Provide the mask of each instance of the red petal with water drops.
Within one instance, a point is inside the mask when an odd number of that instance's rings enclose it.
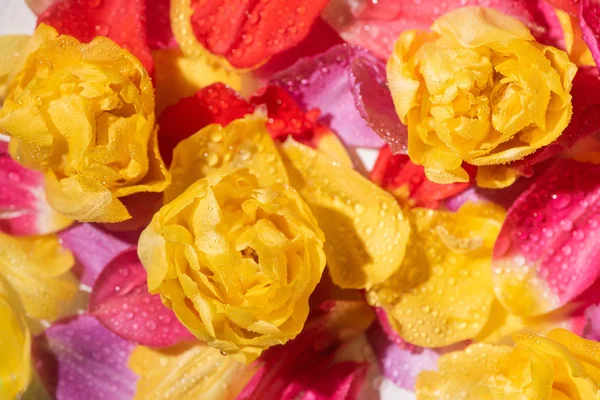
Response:
[[[146,281],[147,277],[146,272],[138,258],[136,250],[131,250],[121,254],[111,261],[98,277],[93,287],[90,298],[89,313],[95,316],[109,329],[124,338],[146,346],[155,347],[166,347],[194,337],[177,319],[172,311],[163,305],[159,295],[153,295],[148,292]]]
[[[137,243],[137,236],[134,234],[120,234],[108,232],[101,228],[99,225],[84,223],[72,227],[60,233],[59,237],[64,247],[70,250],[73,254],[81,271],[80,282],[88,286],[92,286],[101,272],[109,263],[115,257],[126,250],[135,248]]]
[[[598,278],[600,271],[600,246],[597,237],[600,232],[600,166],[571,160],[562,159],[557,161],[526,190],[515,202],[509,211],[495,246],[492,264],[493,279],[496,295],[506,308],[514,314],[528,316],[543,314],[558,309],[585,291]]]
[[[111,332],[92,316],[80,316],[73,319],[55,323],[42,334],[33,340],[32,353],[33,363],[45,387],[52,398],[63,400],[97,399],[130,400],[135,395],[137,376],[127,366],[128,359],[134,345]]]
[[[441,201],[454,196],[466,190],[471,185],[467,183],[445,184],[433,183],[426,178],[423,167],[412,163],[407,155],[403,154],[399,154],[393,155],[389,147],[385,146],[381,150],[370,176],[371,180],[390,192],[397,198],[402,201],[407,201],[416,206],[432,208],[438,208]]]
[[[165,163],[169,165],[172,159],[172,151],[178,143],[208,125],[214,123],[225,125],[254,111],[254,107],[247,102],[232,89],[221,83],[216,83],[200,90],[193,96],[182,99],[177,103],[166,108],[159,117],[157,122],[160,128],[158,133],[160,152]]]
[[[139,59],[152,76],[154,65],[148,42],[147,26],[152,28],[153,24],[147,25],[147,19],[146,12],[147,8],[147,0],[65,0],[56,3],[51,6],[38,17],[38,24],[43,23],[53,26],[59,33],[73,36],[82,42],[90,42],[95,36],[107,36],[120,46],[125,48]],[[148,6],[153,7],[152,0]]]
[[[581,2],[579,14],[579,19],[583,37],[589,48],[596,64],[600,69],[600,2],[596,0],[580,0]]]
[[[361,46],[373,52],[377,57],[386,60],[392,52],[393,44],[402,31],[413,29],[428,30],[434,20],[444,14],[454,9],[470,5],[477,5],[493,8],[520,19],[532,30],[532,34],[540,41],[547,44],[562,46],[562,32],[555,14],[550,6],[542,0],[453,0],[449,1],[429,0],[407,0],[403,1],[391,0],[332,0],[324,10],[323,17],[348,43]]]
[[[225,56],[232,65],[237,68],[246,68],[255,67],[266,61],[272,56],[291,48],[301,42],[307,35],[313,23],[317,19],[328,0],[263,0],[259,1],[237,0],[192,0],[191,6],[194,11],[191,22],[197,39],[208,49],[215,54]]]
[[[330,127],[342,140],[347,146],[378,148],[382,146],[385,139],[392,147],[395,152],[406,151],[406,130],[400,123],[396,115],[390,92],[386,87],[383,63],[364,50],[345,45],[340,45],[314,57],[301,59],[291,67],[275,75],[272,79],[271,83],[286,89],[292,97],[304,109],[318,109],[322,112],[319,121]]]
[[[39,172],[27,169],[11,159],[7,151],[7,143],[0,141],[0,231],[6,233],[14,235],[41,235],[59,231],[69,226],[73,221],[55,212],[48,204],[45,196],[43,175]]]

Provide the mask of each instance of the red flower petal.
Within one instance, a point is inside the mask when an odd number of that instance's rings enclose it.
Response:
[[[579,15],[580,24],[584,41],[586,42],[598,67],[600,68],[600,2],[593,0],[581,0]]]
[[[509,211],[495,246],[492,264],[495,293],[508,311],[518,315],[539,315],[555,310],[580,295],[596,280],[600,273],[600,247],[597,237],[600,233],[600,166],[563,159],[557,161],[518,198]]]
[[[292,97],[304,109],[318,109],[322,112],[320,120],[337,133],[345,144],[349,146],[379,148],[384,144],[382,137],[392,145],[397,152],[405,148],[405,129],[400,123],[395,111],[390,93],[385,84],[384,64],[365,51],[345,45],[340,45],[314,57],[301,59],[291,67],[275,75],[272,79],[271,83],[286,89]]]
[[[181,141],[208,125],[214,123],[225,125],[254,111],[254,107],[247,102],[232,89],[221,83],[215,83],[199,91],[193,96],[182,99],[177,103],[166,108],[159,117],[157,122],[160,128],[158,134],[161,156],[166,164],[170,165],[172,158],[172,152],[175,146]]]
[[[137,377],[127,366],[128,359],[134,345],[111,332],[104,327],[92,316],[80,316],[73,319],[55,323],[40,336],[34,339],[32,348],[33,364],[52,398],[63,400],[97,399],[126,400],[132,399],[135,393]]]
[[[148,292],[146,281],[147,275],[134,249],[121,254],[111,261],[98,277],[95,283],[90,297],[89,312],[98,318],[108,329],[122,337],[140,344],[153,347],[166,347],[194,337],[177,319],[172,311],[163,305],[159,295],[153,295]]]
[[[567,12],[571,15],[573,16],[577,16],[579,9],[579,1],[581,0],[546,0],[555,7]]]
[[[148,43],[146,16],[146,0],[65,0],[56,3],[51,6],[38,17],[38,24],[43,23],[53,26],[59,33],[73,36],[82,42],[90,42],[95,36],[107,36],[120,46],[125,48],[138,58],[150,74],[153,74],[154,66]]]
[[[393,44],[402,31],[410,29],[428,30],[432,22],[437,18],[451,10],[469,5],[475,5],[484,6],[496,9],[520,19],[531,29],[534,36],[543,43],[563,46],[555,41],[562,38],[562,31],[552,8],[542,0],[455,0],[449,1],[429,0],[407,0],[403,1],[391,0],[332,0],[323,12],[323,17],[348,43],[361,46],[371,51],[378,57],[382,59],[387,59],[391,53]]]
[[[273,0],[259,1],[237,0],[192,0],[191,6],[194,11],[192,18],[192,27],[197,38],[201,44],[215,54],[225,56],[234,67],[243,68],[255,67],[275,55],[295,46],[305,38],[315,20],[328,0]]]
[[[441,201],[461,193],[469,187],[470,183],[442,184],[434,183],[428,180],[425,175],[424,168],[411,162],[408,156],[404,154],[399,154],[393,155],[389,147],[385,146],[381,150],[370,176],[371,180],[392,193],[396,197],[404,201],[409,201],[416,206],[432,208],[438,208]]]
[[[73,254],[78,264],[82,268],[80,280],[84,285],[92,286],[101,272],[109,263],[114,258],[119,254],[129,249],[135,248],[138,238],[134,235],[131,237],[106,232],[97,225],[84,223],[74,226],[69,229],[64,231],[59,234],[63,246],[70,250]]]
[[[14,235],[41,235],[56,232],[69,226],[72,221],[56,212],[47,204],[44,189],[44,179],[42,173],[24,168],[10,157],[7,151],[7,143],[0,141],[0,231]]]

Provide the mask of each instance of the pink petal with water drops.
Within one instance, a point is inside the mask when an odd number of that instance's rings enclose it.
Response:
[[[134,345],[111,332],[93,317],[84,315],[54,324],[41,335],[34,339],[32,349],[33,364],[51,397],[60,400],[102,399],[119,400],[130,400],[134,397],[137,377],[127,366],[127,362]]]
[[[137,237],[133,235],[112,233],[104,230],[98,225],[85,223],[74,226],[69,229],[64,231],[59,234],[63,246],[70,250],[73,254],[81,270],[80,282],[91,287],[100,273],[109,263],[110,261],[125,250],[135,248],[137,243]]]
[[[454,9],[469,5],[483,6],[493,8],[518,18],[528,26],[539,41],[559,47],[563,47],[562,30],[555,14],[551,6],[542,0],[453,0],[449,1],[429,0],[406,0],[402,1],[394,0],[332,0],[325,9],[322,16],[348,43],[361,46],[371,51],[378,57],[385,60],[390,56],[394,42],[402,31],[410,29],[428,30],[434,20],[444,14]]]
[[[586,42],[598,67],[600,68],[600,3],[596,0],[581,0],[579,12],[579,19],[584,41]]]
[[[315,108],[321,111],[320,121],[334,130],[346,145],[354,147],[380,148],[384,143],[383,139],[389,142],[395,152],[401,151],[406,145],[405,131],[396,115],[391,96],[385,82],[385,67],[383,63],[364,50],[346,45],[337,45],[325,52],[313,57],[301,59],[289,68],[274,75],[270,83],[286,88],[294,99],[306,110]]]
[[[14,235],[41,235],[56,232],[69,226],[72,221],[54,211],[48,204],[45,196],[43,175],[39,172],[27,169],[23,167],[12,159],[7,151],[8,143],[0,141],[0,231],[6,233]]]
[[[111,261],[98,277],[94,285],[90,298],[89,313],[95,316],[109,329],[124,338],[149,347],[166,347],[194,337],[177,319],[172,311],[162,304],[159,295],[153,295],[148,292],[146,272],[138,258],[136,250],[130,250],[121,254]]]
[[[420,372],[424,370],[436,370],[439,353],[431,349],[417,347],[412,345],[402,346],[389,340],[389,338],[385,331],[377,324],[373,324],[366,334],[370,345],[378,361],[381,371],[385,377],[389,379],[397,385],[408,390],[414,390],[415,381]]]
[[[600,166],[566,159],[557,161],[526,190],[515,202],[509,211],[495,246],[492,264],[494,287],[497,297],[511,313],[524,316],[540,315],[557,309],[578,296],[595,282],[600,272],[600,244],[598,240],[600,233]]]

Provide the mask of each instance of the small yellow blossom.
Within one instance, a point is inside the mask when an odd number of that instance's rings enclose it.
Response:
[[[139,192],[162,192],[169,182],[169,176],[159,154],[154,121],[154,90],[150,78],[141,63],[131,54],[106,38],[98,37],[84,45],[72,37],[58,34],[54,28],[40,24],[27,47],[29,55],[9,83],[6,100],[0,112],[0,130],[12,137],[9,149],[12,157],[25,166],[45,173],[47,198],[50,205],[59,212],[75,220],[95,222],[119,222],[131,217],[119,198]]]
[[[500,187],[509,185],[517,178],[514,171],[490,171],[489,168],[502,170],[507,168],[504,164],[521,159],[556,140],[569,123],[572,111],[570,90],[577,68],[563,51],[537,43],[526,27],[517,20],[494,10],[478,7],[464,7],[446,14],[434,22],[429,32],[411,30],[403,32],[395,44],[394,51],[387,65],[387,76],[398,115],[408,127],[408,153],[412,161],[425,167],[427,178],[438,183],[467,182],[469,177],[461,163],[466,162],[479,167],[478,185],[488,187]]]

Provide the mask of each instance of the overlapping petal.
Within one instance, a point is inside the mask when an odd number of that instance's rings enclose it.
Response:
[[[72,253],[62,247],[57,237],[52,235],[33,237],[16,237],[0,234],[0,277],[6,281],[19,297],[27,316],[38,319],[53,320],[74,311],[72,302],[78,290],[78,281],[70,271],[74,264]]]
[[[435,19],[448,12],[461,7],[475,5],[493,8],[518,18],[530,28],[537,39],[543,43],[556,45],[557,39],[563,38],[560,26],[551,7],[543,1],[533,0],[456,0],[439,2],[438,0],[412,0],[408,1],[380,0],[374,2],[366,0],[332,0],[323,12],[324,19],[349,43],[361,46],[371,51],[381,59],[387,59],[392,52],[394,42],[401,32],[413,29],[427,29]]]
[[[388,141],[394,152],[401,152],[406,150],[406,129],[395,114],[393,104],[385,82],[385,73],[383,64],[366,51],[345,45],[338,45],[314,57],[301,59],[289,68],[274,75],[270,82],[288,90],[294,99],[305,109],[317,108],[321,111],[320,120],[326,123],[342,140],[347,146],[380,147],[383,143],[382,138]]]
[[[194,0],[173,0],[171,8],[171,20],[175,37],[184,54],[192,58],[204,56],[205,49],[222,58],[225,64],[238,68],[249,68],[259,66],[273,56],[298,44],[308,33],[312,24],[319,15],[328,0],[272,0],[256,2],[223,0],[198,1]]]
[[[127,361],[134,345],[111,332],[92,316],[79,316],[75,318],[55,323],[42,334],[34,339],[33,348],[33,357],[37,371],[49,394],[54,398],[64,400],[99,399],[130,400],[134,394],[137,378],[134,373],[127,368]]]
[[[140,377],[133,399],[138,400],[154,399],[173,400],[230,400],[236,398],[257,369],[257,365],[245,365],[230,357],[224,357],[218,350],[198,341],[188,341],[163,349],[154,349],[138,345],[131,354],[128,364],[132,371]]]
[[[595,236],[600,223],[597,217],[600,192],[597,165],[569,160],[559,160],[533,183],[517,200],[510,209],[495,246],[492,272],[496,295],[507,309],[516,315],[529,316],[543,314],[557,309],[576,297],[595,282],[600,273],[600,265],[597,261],[599,248]]]
[[[138,257],[135,248],[122,253],[112,260],[103,270],[93,286],[89,304],[89,314],[93,315],[111,331],[128,340],[142,345],[154,347],[166,347],[194,337],[177,319],[171,310],[163,305],[159,295],[153,295],[148,292],[147,283],[147,274]]]
[[[472,338],[482,330],[489,317],[494,299],[490,270],[492,251],[505,214],[502,208],[491,203],[466,203],[455,213],[415,208],[410,211],[411,229],[407,252],[401,266],[385,281],[368,291],[367,298],[371,304],[382,308],[386,311],[392,326],[405,341],[424,347],[442,347]]]
[[[600,4],[594,0],[581,0],[579,14],[579,19],[583,37],[589,48],[595,61],[596,65],[600,67]]]
[[[0,231],[14,235],[40,235],[57,232],[71,225],[72,220],[54,211],[47,202],[44,190],[44,178],[42,173],[24,168],[16,162],[12,160],[7,151],[8,143],[0,142]]]
[[[297,189],[311,208],[326,236],[325,248],[329,270],[334,282],[344,288],[368,288],[387,279],[399,268],[403,258],[409,233],[409,223],[394,197],[384,191],[355,171],[332,160],[309,147],[289,139],[279,148],[287,170],[291,185]]]
[[[22,52],[28,42],[30,37],[26,35],[6,35],[4,36],[0,36],[0,105],[3,103],[6,92],[6,87],[10,75],[13,70],[19,63],[23,56]]]

